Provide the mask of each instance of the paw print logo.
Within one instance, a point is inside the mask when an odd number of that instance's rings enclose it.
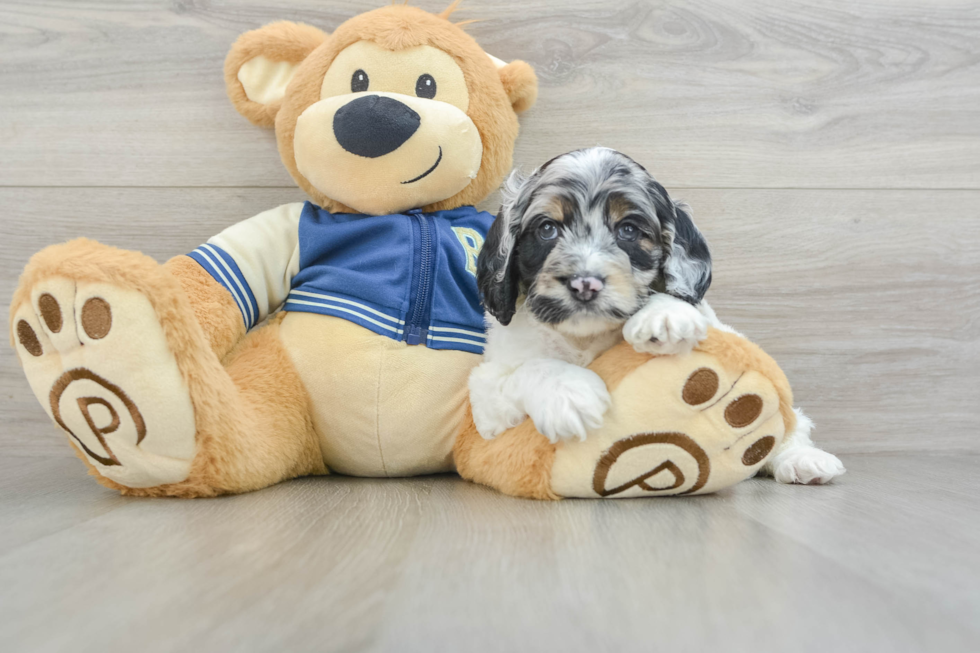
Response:
[[[660,492],[678,490],[678,494],[694,493],[705,485],[710,475],[711,466],[707,454],[693,439],[681,433],[646,433],[619,440],[605,453],[596,466],[593,482],[593,488],[597,494],[603,497],[613,496],[634,488],[647,492]],[[623,483],[610,487],[608,482],[617,463],[624,455],[644,447],[656,447],[659,451],[653,454],[653,458],[667,458],[651,469]],[[675,460],[680,458],[685,467],[694,468],[697,474],[692,483]],[[661,453],[661,449],[670,452],[665,456]]]
[[[43,276],[14,308],[13,333],[21,363],[37,399],[79,452],[101,475],[128,487],[149,487],[186,480],[195,451],[195,415],[188,388],[154,308],[146,296],[133,289],[58,276]]]
[[[108,466],[122,464],[110,447],[105,437],[118,431],[123,422],[115,405],[121,405],[124,409],[128,422],[129,430],[135,431],[135,442],[137,446],[142,442],[146,435],[146,426],[142,415],[137,407],[122,389],[91,371],[82,367],[66,371],[54,384],[50,394],[50,406],[55,422],[75,440],[87,454],[102,464]],[[92,396],[76,396],[73,408],[77,409],[79,416],[87,428],[87,436],[96,438],[101,448],[101,452],[96,452],[86,444],[84,436],[80,437],[66,422],[62,415],[62,400],[66,394],[76,394],[69,391],[74,383],[94,383],[96,394]],[[97,421],[92,411],[92,406],[99,406],[108,420]],[[65,403],[71,406],[70,400]]]

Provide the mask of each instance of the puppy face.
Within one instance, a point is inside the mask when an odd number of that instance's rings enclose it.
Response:
[[[567,153],[548,162],[527,178],[512,174],[504,189],[504,204],[481,253],[478,268],[478,279],[487,310],[506,326],[514,314],[520,296],[527,311],[535,318],[571,335],[588,336],[620,325],[642,306],[652,291],[668,292],[693,302],[700,301],[710,282],[710,259],[705,242],[685,212],[673,203],[663,188],[636,161],[605,147]]]

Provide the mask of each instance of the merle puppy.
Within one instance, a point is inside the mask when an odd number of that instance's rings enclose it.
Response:
[[[711,282],[711,259],[706,242],[694,224],[686,206],[671,199],[665,189],[637,162],[609,148],[593,148],[566,153],[549,161],[526,177],[515,171],[504,185],[502,207],[478,259],[478,284],[486,305],[489,330],[484,361],[470,377],[471,404],[476,427],[483,437],[492,438],[530,416],[538,430],[552,441],[564,438],[585,438],[588,429],[599,427],[611,400],[602,380],[585,366],[624,338],[638,351],[657,354],[686,353],[706,336],[708,325],[726,330],[703,298]],[[813,423],[798,410],[798,425],[765,468],[781,482],[825,483],[845,470],[837,458],[813,446],[809,434]]]

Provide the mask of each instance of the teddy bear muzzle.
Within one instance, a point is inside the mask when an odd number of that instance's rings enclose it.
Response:
[[[299,172],[322,193],[362,213],[384,215],[427,205],[455,195],[476,179],[482,162],[483,146],[478,129],[466,113],[449,103],[388,92],[365,92],[325,98],[309,106],[297,119],[294,137],[294,152]]]

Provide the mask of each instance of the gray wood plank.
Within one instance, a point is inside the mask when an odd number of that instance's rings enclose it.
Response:
[[[738,0],[682,0],[666,5],[654,2],[570,0],[560,3],[471,3],[457,16],[485,20],[468,28],[492,54],[531,61],[541,77],[540,104],[526,116],[516,162],[530,165],[567,150],[599,143],[618,148],[659,165],[669,185],[699,187],[869,187],[980,188],[980,66],[980,17],[974,3],[951,0],[742,2]],[[329,30],[354,13],[379,6],[377,2],[352,3],[317,0],[274,0],[227,2],[8,0],[0,3],[0,86],[8,90],[0,96],[0,183],[7,185],[248,186],[291,185],[276,155],[273,137],[238,118],[224,96],[221,68],[227,49],[239,33],[276,19],[306,20]],[[423,0],[420,6],[440,10],[449,0]]]
[[[688,189],[678,194],[692,204],[696,220],[707,236],[715,258],[715,281],[708,297],[721,317],[769,351],[784,367],[794,387],[797,401],[818,423],[817,439],[832,450],[847,452],[938,449],[980,451],[975,428],[980,416],[975,394],[980,381],[980,192],[725,190]],[[0,225],[0,296],[10,298],[17,277],[30,254],[49,244],[82,235],[104,239],[108,244],[142,250],[160,260],[190,250],[223,227],[279,203],[303,199],[298,190],[281,189],[0,189],[0,209],[6,217]],[[31,394],[10,347],[0,349],[0,395],[6,398],[0,443],[10,455],[72,455]],[[4,299],[0,317],[6,325],[8,308]]]
[[[935,447],[977,451],[976,426],[980,345],[980,206],[972,193],[949,192],[939,193],[860,191],[691,191],[683,191],[694,206],[695,218],[706,234],[715,260],[715,282],[707,297],[721,317],[765,348],[783,366],[793,386],[796,401],[817,421],[817,439],[843,451],[923,450]]]
[[[975,555],[980,536],[980,483],[975,472],[978,461],[976,455],[934,455],[920,453],[847,456],[847,482],[827,487],[824,492],[807,497],[806,511],[796,511],[798,498],[793,493],[771,493],[762,483],[744,487],[735,497],[738,510],[793,541],[803,545],[878,586],[889,587],[912,596],[935,596],[944,608],[966,621],[977,623],[980,588],[974,580],[980,575],[980,556]],[[893,542],[890,547],[868,548],[864,533],[874,531],[877,542]],[[853,495],[861,494],[862,506],[854,504]],[[814,528],[815,519],[820,521],[822,528]]]
[[[266,651],[566,650],[571,651],[682,650],[764,651],[970,651],[980,643],[977,546],[980,542],[974,456],[846,456],[851,472],[828,487],[781,486],[767,479],[754,479],[715,496],[666,500],[536,502],[513,499],[448,476],[405,480],[305,479],[239,497],[198,501],[124,499],[95,486],[79,465],[57,460],[0,459],[0,520],[26,535],[0,549],[0,646],[10,651],[235,650]]]

